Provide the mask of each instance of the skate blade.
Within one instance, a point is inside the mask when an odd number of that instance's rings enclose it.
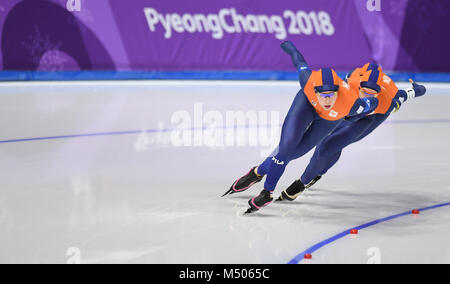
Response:
[[[279,199],[277,199],[274,201],[280,202],[284,201],[288,200],[286,201],[291,201],[291,200],[284,196],[282,195],[285,195],[285,192],[283,191],[278,198]]]
[[[243,215],[248,215],[254,212],[259,211],[257,210],[256,210],[251,207],[249,208],[245,211]]]
[[[311,181],[310,183],[305,186],[305,189],[309,189],[310,188],[318,182],[321,178],[320,176],[320,178],[316,178]]]
[[[228,190],[228,191],[224,193],[221,197],[225,197],[224,196],[233,194],[235,192],[231,189]]]
[[[284,201],[284,198],[281,196],[275,200],[275,202],[279,202]]]

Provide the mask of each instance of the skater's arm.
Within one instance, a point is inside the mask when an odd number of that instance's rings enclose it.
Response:
[[[348,83],[348,80],[356,69],[353,69],[353,70],[347,73],[345,77],[344,81]]]
[[[296,69],[299,73],[299,78],[300,84],[303,88],[308,80],[312,72],[303,56],[296,48],[293,43],[289,41],[286,41],[281,44],[281,48],[289,55],[291,56],[291,59]]]
[[[292,42],[288,41],[284,41],[280,46],[287,54],[291,56],[291,59],[294,65],[299,72],[305,68],[309,68],[307,63],[303,56],[296,48]]]
[[[403,90],[398,90],[398,91],[393,101],[389,111],[387,112],[397,111],[401,106],[401,105],[409,99],[422,96],[425,95],[426,91],[426,87],[422,85],[416,83],[411,79],[410,78],[411,85],[412,83],[412,88],[410,88]]]
[[[365,117],[371,113],[377,108],[378,104],[378,99],[374,97],[369,97],[371,98],[357,99],[350,112],[346,118],[346,120],[351,121],[357,121],[360,119]]]

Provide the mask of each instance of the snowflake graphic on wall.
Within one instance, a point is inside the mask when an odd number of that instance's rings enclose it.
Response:
[[[58,52],[48,52],[51,51],[59,51],[62,45],[60,41],[52,41],[48,35],[42,35],[37,26],[35,26],[33,32],[29,35],[22,41],[22,45],[30,51],[31,59],[35,66],[39,66],[41,70],[54,71],[62,70],[65,62],[68,60]]]

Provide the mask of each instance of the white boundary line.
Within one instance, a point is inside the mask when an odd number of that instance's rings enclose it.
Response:
[[[74,86],[278,86],[299,86],[298,81],[260,81],[256,80],[252,81],[218,80],[100,80],[98,81],[24,81],[4,82],[0,82],[0,87],[5,86],[18,86],[22,87],[35,86],[65,86],[69,85]]]
[[[69,86],[225,86],[270,87],[300,87],[298,81],[257,81],[259,80],[249,81],[221,80],[100,80],[98,81],[24,81],[4,82],[0,82],[0,87],[46,87]],[[427,88],[434,89],[450,89],[450,83],[433,83],[419,82],[426,85]],[[398,88],[406,88],[411,86],[411,84],[406,82],[397,83]]]

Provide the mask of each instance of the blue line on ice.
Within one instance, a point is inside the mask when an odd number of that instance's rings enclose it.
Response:
[[[408,215],[412,214],[412,210],[405,212],[395,215],[380,219],[355,227],[346,230],[330,238],[316,244],[295,256],[295,257],[288,262],[288,264],[297,264],[303,259],[305,254],[312,254],[325,246],[337,241],[345,236],[350,235],[350,231],[353,229],[361,230],[387,221]],[[445,203],[419,209],[417,209],[421,212],[442,207],[450,205],[450,202]]]
[[[255,128],[259,128],[263,127],[268,128],[273,127],[270,125],[258,126],[240,126],[226,127],[228,126],[213,128],[205,127],[201,128],[181,129],[175,128],[161,129],[139,130],[122,131],[102,132],[94,133],[78,134],[74,134],[42,137],[26,138],[11,139],[5,140],[0,140],[0,144],[10,143],[25,142],[45,140],[62,139],[76,138],[89,137],[104,136],[125,135],[147,133],[159,133],[170,132],[175,130],[180,131],[194,131],[202,129],[204,130],[211,129],[216,129],[243,128],[248,129]],[[450,123],[450,119],[442,119],[436,120],[392,120],[384,122],[387,124],[407,124],[428,123],[426,124],[435,123]]]

